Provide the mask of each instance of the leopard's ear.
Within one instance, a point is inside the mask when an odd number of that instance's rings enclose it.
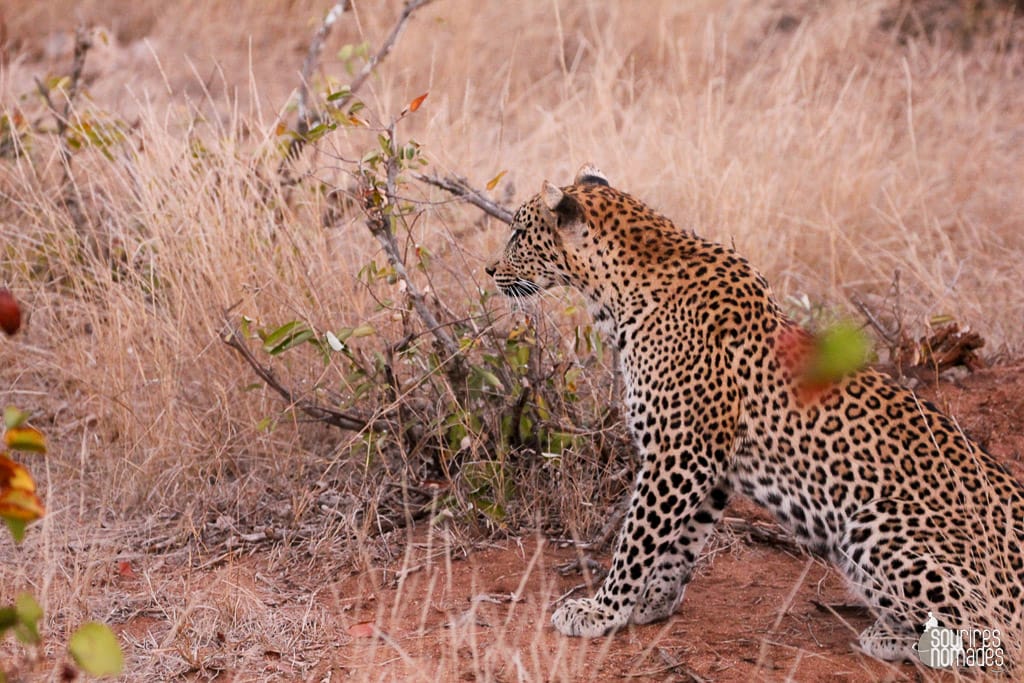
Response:
[[[557,218],[560,227],[575,223],[581,219],[583,211],[577,200],[549,182],[545,180],[542,185],[540,196],[543,203]]]
[[[542,185],[541,192],[542,201],[549,210],[556,212],[558,207],[565,197],[564,193],[562,190],[545,180]]]
[[[592,163],[588,162],[579,168],[575,180],[575,184],[584,184],[610,186],[608,179],[600,169]]]

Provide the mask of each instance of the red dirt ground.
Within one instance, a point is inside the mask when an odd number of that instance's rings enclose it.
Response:
[[[208,570],[194,569],[190,582],[207,587],[224,585],[253,603],[299,619],[318,614],[317,643],[304,646],[270,645],[242,671],[217,666],[217,639],[195,653],[197,666],[184,677],[205,680],[383,680],[806,681],[955,680],[953,674],[940,674],[909,664],[891,665],[872,660],[855,650],[856,633],[868,624],[867,614],[854,606],[835,570],[779,542],[754,541],[734,522],[734,530],[720,533],[688,591],[679,612],[665,624],[629,628],[613,637],[594,640],[567,639],[554,632],[548,622],[553,602],[578,586],[580,595],[592,590],[575,570],[564,577],[555,568],[578,557],[570,543],[538,538],[510,539],[481,546],[465,554],[445,547],[445,529],[421,525],[387,569],[353,573],[340,578],[287,569],[267,554],[236,560]],[[918,391],[957,417],[962,426],[1024,481],[1024,426],[1024,365],[983,370],[962,379]],[[168,643],[169,623],[152,612],[127,619],[120,630],[136,642]],[[748,502],[738,501],[726,517],[762,522],[768,519]],[[121,589],[146,591],[143,580],[122,581]],[[592,558],[606,565],[607,555]]]

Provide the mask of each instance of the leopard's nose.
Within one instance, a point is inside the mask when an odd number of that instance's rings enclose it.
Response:
[[[495,273],[497,268],[496,263],[492,263],[485,266],[484,270],[488,275],[493,277]]]

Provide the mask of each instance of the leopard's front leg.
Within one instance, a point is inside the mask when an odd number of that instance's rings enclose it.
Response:
[[[631,402],[631,426],[644,459],[623,528],[620,533],[610,572],[595,597],[565,601],[552,615],[552,623],[560,633],[572,636],[597,637],[619,629],[631,620],[645,622],[666,616],[664,605],[640,603],[656,598],[644,594],[652,579],[666,585],[656,590],[667,590],[672,578],[665,574],[669,566],[680,573],[675,588],[677,594],[710,530],[728,499],[727,486],[718,486],[724,479],[735,436],[736,411],[720,406],[708,411],[708,404],[681,409],[679,414],[666,416],[667,420],[647,418],[645,407]],[[681,542],[685,537],[687,553],[680,553]]]
[[[648,579],[644,590],[633,610],[630,622],[636,624],[647,624],[667,618],[673,613],[683,598],[686,586],[692,577],[694,565],[716,524],[723,514],[729,500],[731,488],[728,482],[723,481],[713,489],[695,514],[683,521],[683,532],[670,548],[660,553]]]

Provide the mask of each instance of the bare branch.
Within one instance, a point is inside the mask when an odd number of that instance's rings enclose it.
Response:
[[[38,90],[55,120],[57,127],[56,133],[61,142],[61,153],[64,161],[68,162],[71,156],[64,137],[70,121],[71,109],[78,92],[87,53],[92,46],[91,38],[85,28],[80,26],[76,31],[72,67],[67,86],[65,103],[62,111],[58,109],[50,94],[50,88],[43,83],[37,76],[34,80]]]
[[[338,0],[325,17],[310,43],[301,71],[297,105],[298,117],[296,130],[297,134],[290,142],[285,156],[278,168],[278,172],[283,172],[288,162],[298,157],[307,142],[305,136],[314,120],[318,119],[319,115],[315,108],[310,106],[310,97],[309,86],[322,52],[323,44],[331,29],[344,12],[350,9],[350,0]]]
[[[378,418],[369,419],[323,406],[313,401],[298,398],[278,380],[272,368],[260,364],[253,355],[240,332],[233,324],[227,322],[221,338],[224,343],[238,353],[263,381],[269,387],[277,393],[290,405],[295,407],[314,419],[344,430],[356,431],[383,426],[387,422]]]
[[[855,295],[850,297],[851,302],[861,313],[869,323],[890,347],[898,345],[898,334],[890,331],[883,325],[868,307],[860,298]]]
[[[58,134],[62,137],[63,133],[66,128],[66,120],[63,114],[57,108],[50,95],[50,88],[38,77],[34,77],[34,81],[36,85],[37,89],[57,123]]]
[[[306,57],[302,66],[298,100],[298,118],[297,129],[300,135],[304,135],[308,131],[315,114],[309,108],[309,85],[323,48],[323,44],[331,29],[344,12],[350,10],[350,0],[338,0],[327,14],[314,36],[308,49]]]
[[[319,113],[310,106],[308,86],[322,50],[322,45],[331,28],[344,11],[350,8],[350,0],[339,0],[330,11],[311,42],[302,70],[302,80],[299,91],[297,135],[290,143],[285,157],[278,169],[281,173],[290,161],[297,159],[307,144],[305,134],[309,131],[311,123],[319,118]],[[363,66],[348,87],[348,93],[333,103],[339,108],[348,103],[377,67],[390,53],[413,13],[434,0],[407,0],[402,12],[381,47]]]
[[[366,226],[382,246],[398,278],[404,283],[407,295],[420,318],[447,354],[456,360],[455,372],[461,371],[458,345],[426,304],[423,294],[409,275],[391,227],[391,221],[383,207],[374,203],[373,199],[375,194],[372,188],[364,185],[361,195],[365,196]],[[386,161],[385,197],[388,205],[397,208],[399,200],[397,191],[398,161],[398,152],[395,141],[395,122],[393,121],[387,130],[390,149]]]
[[[472,204],[492,216],[506,223],[511,223],[514,216],[513,212],[487,198],[481,191],[474,188],[463,178],[456,176],[448,176],[444,178],[417,173],[411,173],[412,177],[419,181],[442,189]]]
[[[727,531],[739,535],[747,536],[754,542],[777,547],[789,552],[800,554],[806,554],[806,550],[797,544],[795,540],[779,525],[760,522],[751,522],[742,518],[726,517],[719,526],[720,530]]]
[[[402,12],[388,37],[387,37],[379,50],[367,61],[351,83],[349,96],[343,99],[341,103],[344,104],[364,83],[378,65],[388,56],[404,29],[407,22],[415,11],[431,3],[434,0],[407,0]]]
[[[76,31],[72,67],[66,92],[63,110],[58,109],[51,95],[51,90],[38,77],[34,79],[39,92],[55,120],[57,128],[56,133],[62,168],[62,201],[76,229],[82,230],[86,223],[86,218],[75,195],[76,191],[71,174],[72,154],[66,135],[70,122],[72,106],[78,92],[87,53],[92,46],[92,41],[87,30],[81,26]]]
[[[87,53],[92,46],[92,40],[84,26],[79,26],[76,30],[72,69],[67,94],[67,98],[64,109],[64,115],[62,120],[58,120],[58,133],[62,135],[70,117],[72,104],[78,93]]]

